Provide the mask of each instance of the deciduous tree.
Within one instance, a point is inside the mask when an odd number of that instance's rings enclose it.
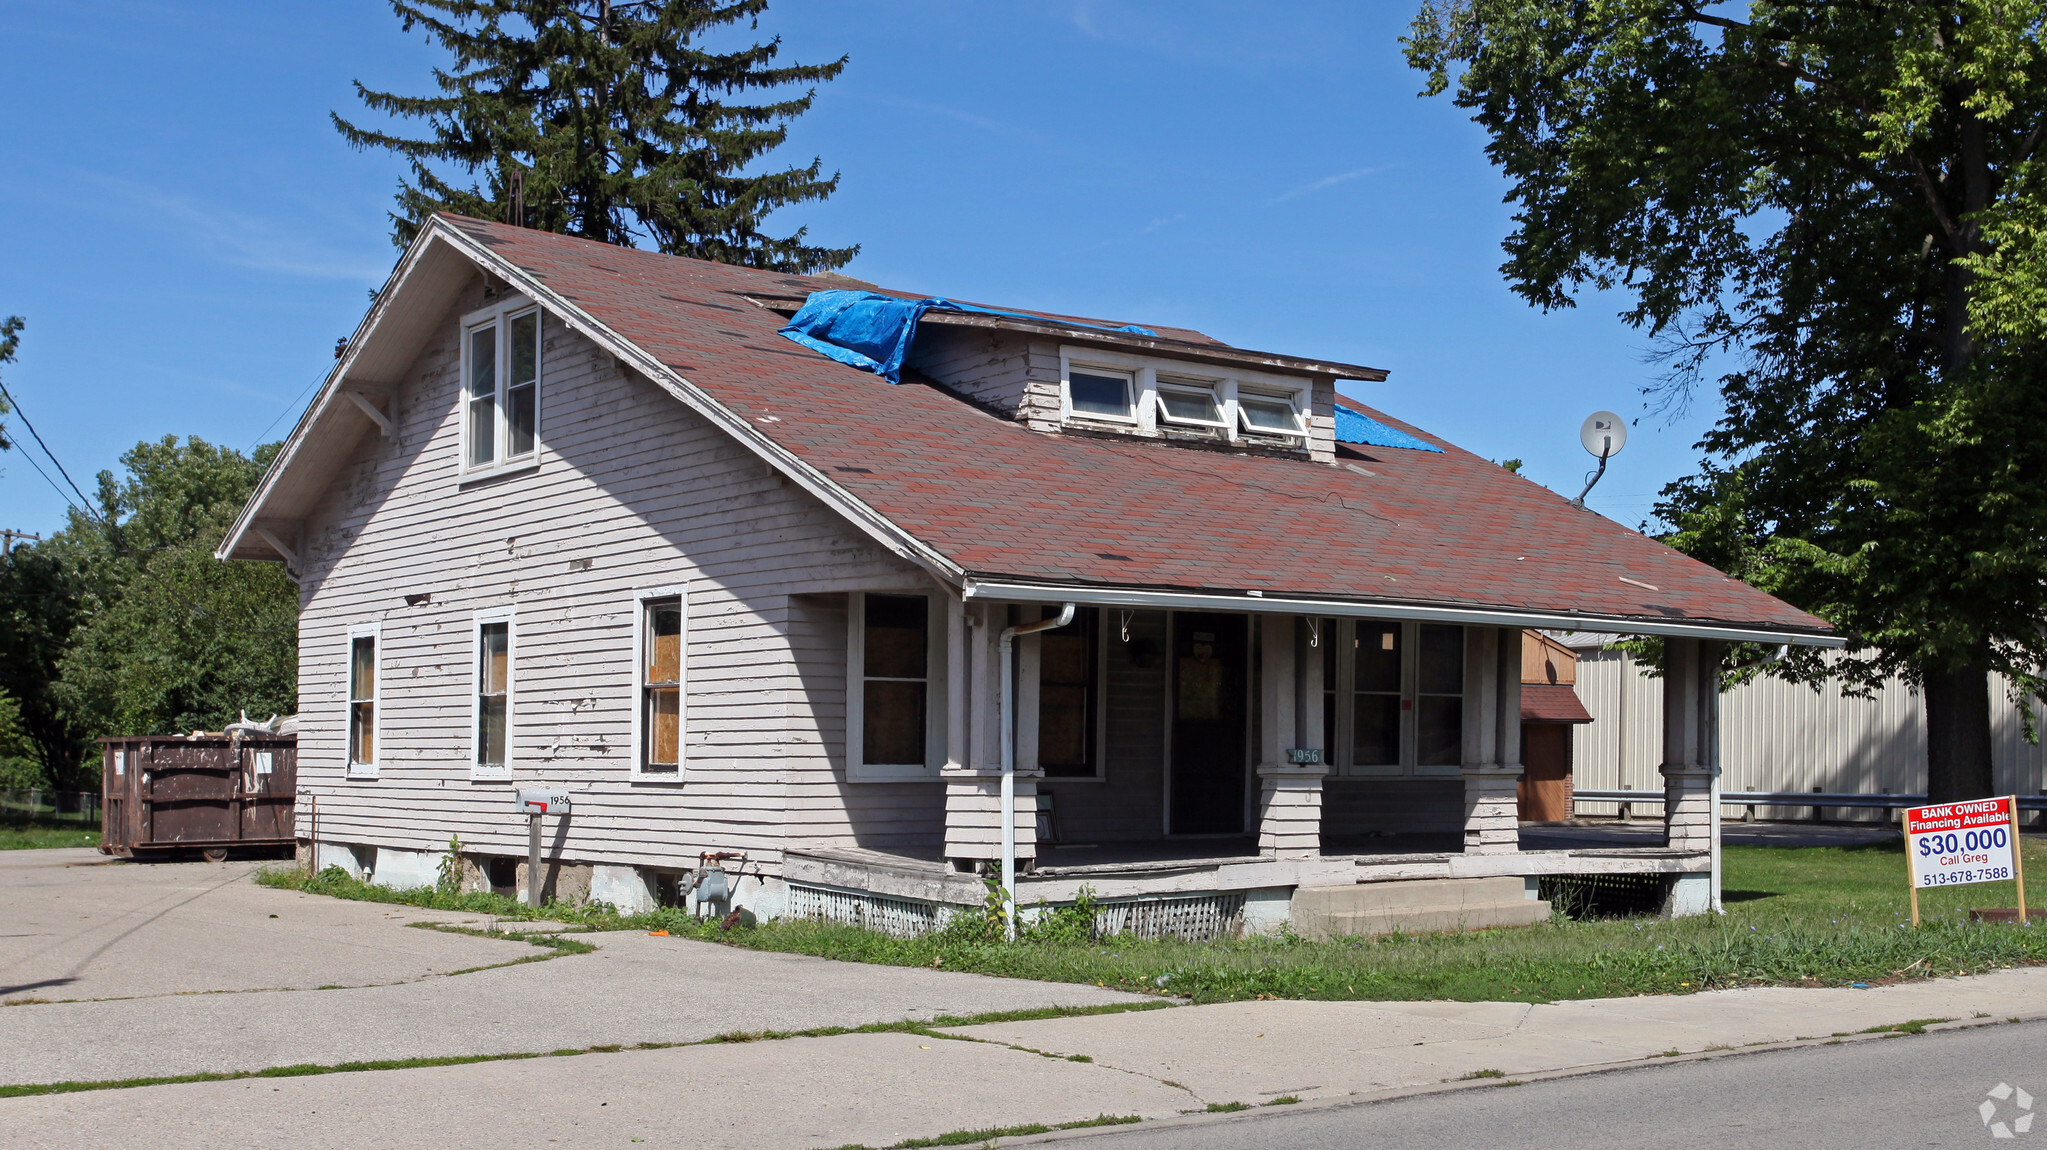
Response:
[[[1937,801],[1990,793],[1989,674],[2002,671],[2023,691],[2035,691],[2046,654],[2047,548],[2038,510],[2047,491],[2047,341],[2047,174],[2038,153],[2047,132],[2047,68],[2041,60],[2042,6],[1990,0],[1886,0],[1725,3],[1683,0],[1428,0],[1412,26],[1408,58],[1482,124],[1517,211],[1503,270],[1514,289],[1541,308],[1567,307],[1585,286],[1628,292],[1623,319],[1653,334],[1673,368],[1663,398],[1681,398],[1703,370],[1715,370],[1725,413],[1704,439],[1701,474],[1667,488],[1661,509],[1677,546],[1832,620],[1858,644],[1841,668],[1854,684],[1901,672],[1922,689],[1929,733],[1928,789]]]

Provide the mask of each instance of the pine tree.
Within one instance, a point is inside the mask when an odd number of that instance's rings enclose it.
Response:
[[[747,175],[754,161],[784,143],[790,121],[810,107],[816,91],[756,105],[735,100],[740,93],[830,81],[844,69],[845,57],[826,64],[774,66],[780,38],[722,53],[701,46],[707,37],[741,20],[755,27],[769,0],[391,0],[405,30],[422,28],[454,57],[453,68],[434,70],[439,96],[407,96],[355,87],[370,110],[427,122],[423,139],[358,126],[334,114],[334,124],[354,147],[395,150],[412,166],[396,197],[393,239],[404,248],[433,211],[448,210],[632,247],[643,241],[667,253],[782,271],[807,272],[841,267],[859,249],[808,246],[805,228],[781,239],[761,232],[764,217],[782,206],[823,199],[836,189],[839,176],[821,176],[821,163]],[[461,188],[447,176],[454,168],[481,180]]]

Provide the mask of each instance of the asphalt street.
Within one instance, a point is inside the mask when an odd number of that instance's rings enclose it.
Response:
[[[2034,1109],[2047,1111],[2047,1020],[1663,1064],[1592,1075],[1440,1093],[1385,1102],[1296,1111],[1268,1107],[1225,1122],[1164,1123],[1085,1137],[1086,1150],[1237,1150],[1357,1150],[1381,1146],[1412,1150],[1554,1150],[1652,1150],[1690,1148],[1768,1147],[1772,1150],[1838,1150],[1845,1147],[1967,1147],[2047,1141],[2047,1118],[2036,1129],[2017,1127]],[[1998,1138],[1997,1122],[2011,1134]]]

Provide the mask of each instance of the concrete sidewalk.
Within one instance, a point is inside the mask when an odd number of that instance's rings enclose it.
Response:
[[[1171,1119],[1214,1103],[1263,1103],[1291,1095],[1313,1105],[1431,1090],[1484,1070],[1516,1075],[1590,1070],[1679,1054],[1787,1043],[1872,1040],[1856,1032],[1926,1018],[1953,1018],[1958,1026],[2047,1017],[2047,968],[1859,991],[1762,989],[1554,1004],[1252,1002],[959,1028],[947,1038],[909,1034],[852,1035],[511,1061],[426,1069],[181,1085],[0,1100],[0,1143],[12,1147],[122,1146],[144,1141],[163,1150],[277,1142],[318,1150],[374,1146],[431,1148],[628,1145],[804,1150],[855,1143],[876,1146],[963,1129],[1071,1122],[1109,1113]]]

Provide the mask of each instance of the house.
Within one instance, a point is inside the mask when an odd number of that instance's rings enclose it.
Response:
[[[1544,875],[1624,872],[1667,887],[1678,912],[1712,904],[1713,668],[1727,640],[1838,644],[1824,623],[1338,392],[1337,379],[1379,383],[1378,369],[1237,348],[1191,330],[966,306],[639,251],[444,215],[425,224],[218,552],[222,558],[284,563],[302,587],[299,834],[318,859],[398,884],[429,882],[453,839],[494,886],[515,886],[527,843],[513,788],[543,785],[574,797],[546,826],[547,882],[630,907],[668,896],[705,852],[737,853],[734,900],[758,914],[824,915],[914,931],[984,897],[982,874],[1002,874],[1027,906],[1093,889],[1129,929],[1212,933],[1343,914],[1354,889],[1488,900],[1537,894]],[[1621,852],[1520,852],[1515,815],[1524,627],[1643,633],[1670,638],[1665,775],[1673,797],[1667,848]]]

